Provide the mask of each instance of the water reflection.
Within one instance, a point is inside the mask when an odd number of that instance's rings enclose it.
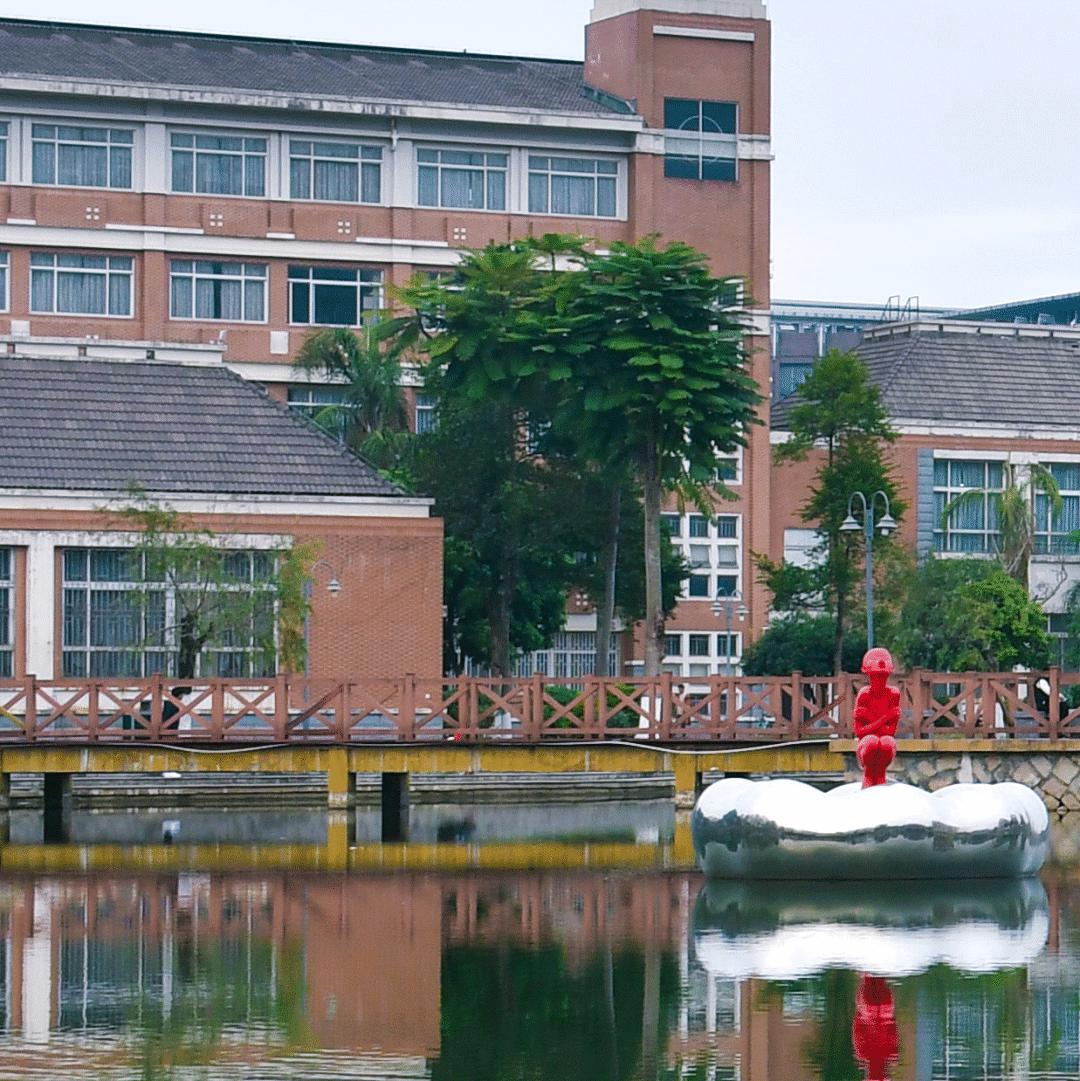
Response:
[[[706,887],[692,872],[475,872],[418,874],[42,874],[0,876],[0,1078],[236,1079],[425,1078],[435,1081],[852,1081],[865,1077],[928,1080],[1080,1077],[1080,886],[1062,874],[1041,884],[989,883],[938,890],[925,884],[888,895],[802,883],[798,890]],[[930,940],[934,947],[889,970],[900,948],[853,960],[812,944],[827,936],[872,942],[874,933]]]

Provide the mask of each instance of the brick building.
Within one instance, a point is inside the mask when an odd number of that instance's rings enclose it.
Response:
[[[583,63],[0,19],[0,336],[12,356],[42,355],[41,342],[90,343],[88,358],[111,341],[160,360],[170,350],[220,350],[226,367],[304,413],[332,404],[340,391],[297,378],[291,360],[312,326],[361,324],[384,303],[387,285],[455,265],[459,249],[541,232],[578,232],[606,241],[651,235],[687,240],[709,254],[716,275],[742,278],[754,303],[753,372],[768,385],[770,101],[770,28],[760,0],[594,0]],[[724,505],[719,525],[683,514],[674,532],[696,567],[670,629],[668,666],[685,675],[723,671],[738,658],[742,633],[727,636],[713,601],[747,610],[743,631],[765,625],[767,597],[749,578],[748,553],[767,544],[770,464],[767,426],[760,426],[736,461],[718,463],[740,499]],[[570,672],[591,649],[592,616],[578,614],[546,660],[551,672]],[[426,571],[380,617],[388,628],[429,598]],[[361,542],[336,533],[327,553],[367,565]],[[387,665],[359,648],[353,653],[318,661],[327,667]],[[430,402],[413,392],[410,406],[418,429],[430,422]],[[424,547],[436,527],[410,519],[411,543]],[[12,612],[26,604],[16,557]],[[31,654],[14,621],[14,657]],[[320,605],[312,624],[316,640],[327,616]],[[60,514],[61,497],[37,509]],[[134,390],[142,365],[129,367]],[[256,528],[241,514],[236,529]],[[192,379],[184,393],[205,390]],[[394,667],[407,663],[395,646]]]
[[[857,351],[866,362],[899,437],[890,451],[908,509],[899,537],[920,556],[980,556],[995,552],[998,535],[993,494],[1008,484],[1007,466],[1013,465],[1018,483],[1028,487],[1037,525],[1029,572],[1029,591],[1047,610],[1050,630],[1063,641],[1067,621],[1063,615],[1070,590],[1080,581],[1080,546],[1069,536],[1080,527],[1080,396],[1076,391],[1080,349],[1080,327],[939,318],[867,328]],[[817,462],[811,460],[774,469],[770,552],[794,562],[804,559],[816,536],[797,516]],[[1062,498],[1061,512],[1054,513],[1045,496],[1030,488],[1030,465],[1045,464],[1058,483]],[[772,407],[772,439],[783,442],[795,394]],[[981,490],[984,498],[967,502],[944,517],[946,508],[957,495],[968,490]]]
[[[0,343],[0,430],[3,440],[0,486],[0,677],[142,676],[175,669],[175,640],[147,647],[154,605],[145,606],[133,592],[144,588],[122,555],[136,540],[117,513],[134,483],[160,503],[177,508],[196,526],[212,529],[234,556],[235,589],[254,588],[272,572],[273,553],[313,541],[312,608],[307,630],[311,676],[394,675],[409,671],[437,678],[441,669],[441,522],[429,517],[429,501],[405,495],[356,457],[220,364],[220,351],[191,345],[149,349],[52,341],[19,342],[5,336]],[[236,634],[208,646],[200,660],[201,675],[247,676],[264,674],[258,627]],[[177,601],[167,586],[159,590],[161,626],[176,627],[167,614]]]

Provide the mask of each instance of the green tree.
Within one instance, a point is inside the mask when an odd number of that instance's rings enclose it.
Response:
[[[616,457],[626,463],[642,492],[643,524],[645,674],[658,675],[663,652],[665,614],[663,601],[661,504],[664,491],[679,490],[712,516],[705,488],[716,485],[717,458],[742,446],[760,400],[747,369],[744,345],[745,326],[730,305],[730,281],[711,276],[705,256],[686,244],[674,243],[662,248],[649,238],[636,244],[613,243],[608,254],[583,253],[581,274],[565,275],[561,297],[574,350],[557,350],[546,370],[552,381],[569,381],[556,407],[569,424],[578,423],[583,447],[594,460]]]
[[[774,594],[774,608],[795,607],[794,598],[823,605],[832,613],[834,629],[833,672],[844,671],[844,638],[851,623],[851,601],[856,593],[865,556],[863,536],[841,532],[852,492],[862,491],[868,498],[879,489],[889,496],[893,517],[900,521],[905,508],[899,497],[891,466],[886,457],[886,447],[896,439],[876,386],[870,382],[868,368],[856,354],[833,350],[820,360],[800,388],[798,398],[790,414],[790,439],[775,448],[776,463],[804,461],[818,447],[823,452],[808,499],[799,512],[803,521],[817,529],[820,538],[814,567],[801,573],[758,556],[757,562],[764,582]],[[892,543],[888,538],[874,536],[875,551]]]
[[[160,656],[163,673],[186,679],[219,673],[198,670],[205,649],[254,642],[249,674],[303,670],[306,659],[305,623],[311,607],[303,589],[315,551],[305,543],[281,550],[250,554],[223,545],[221,536],[196,524],[169,505],[156,503],[140,490],[134,488],[119,507],[105,509],[113,521],[135,534],[132,546],[125,551],[123,574],[136,588],[125,592],[127,624],[137,631],[126,645],[133,652],[151,652]]]
[[[1038,670],[1050,664],[1050,640],[1046,630],[1046,617],[1039,605],[1029,597],[1026,589],[993,561],[977,559],[930,559],[915,569],[900,616],[895,643],[897,654],[906,666],[945,672],[980,671],[1007,671],[1017,666]]]
[[[381,469],[392,469],[406,452],[409,439],[406,404],[401,386],[401,351],[388,346],[374,328],[364,328],[358,333],[345,327],[328,327],[311,332],[304,340],[295,358],[294,365],[298,371],[340,387],[344,397],[342,403],[328,405],[315,416],[315,422],[335,437],[343,436],[347,445]]]
[[[826,676],[835,673],[834,645],[835,641],[835,625],[832,615],[822,614],[796,613],[773,621],[760,638],[744,651],[742,662],[743,671],[748,675],[769,676],[785,676],[797,671],[808,676]],[[844,637],[843,671],[858,672],[866,644],[865,635],[853,630]]]

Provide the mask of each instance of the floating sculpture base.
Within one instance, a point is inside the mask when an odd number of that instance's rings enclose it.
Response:
[[[865,788],[851,783],[825,792],[798,781],[781,779],[756,782],[733,778],[713,783],[701,796],[693,814],[693,838],[699,863],[709,877],[743,879],[946,879],[1022,877],[1038,873],[1049,851],[1049,818],[1041,798],[1030,789],[1017,783],[952,785],[933,793],[897,782]]]

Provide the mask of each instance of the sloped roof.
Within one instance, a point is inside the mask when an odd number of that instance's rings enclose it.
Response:
[[[886,333],[872,331],[856,350],[867,364],[872,381],[880,387],[888,415],[897,420],[979,423],[1001,427],[1057,427],[1080,431],[1080,334],[1029,336],[1002,332],[1000,325],[982,332],[923,329]],[[787,429],[791,410],[799,400],[798,392],[772,407],[772,427]]]
[[[148,491],[241,495],[403,497],[403,492],[383,479],[372,467],[253,385],[222,366],[28,357],[0,354],[0,487],[117,492],[136,484]]]
[[[580,62],[221,35],[98,26],[47,21],[0,19],[0,73],[171,87],[292,94],[303,97],[452,104],[609,115],[633,111],[616,100],[591,93],[586,87]]]

